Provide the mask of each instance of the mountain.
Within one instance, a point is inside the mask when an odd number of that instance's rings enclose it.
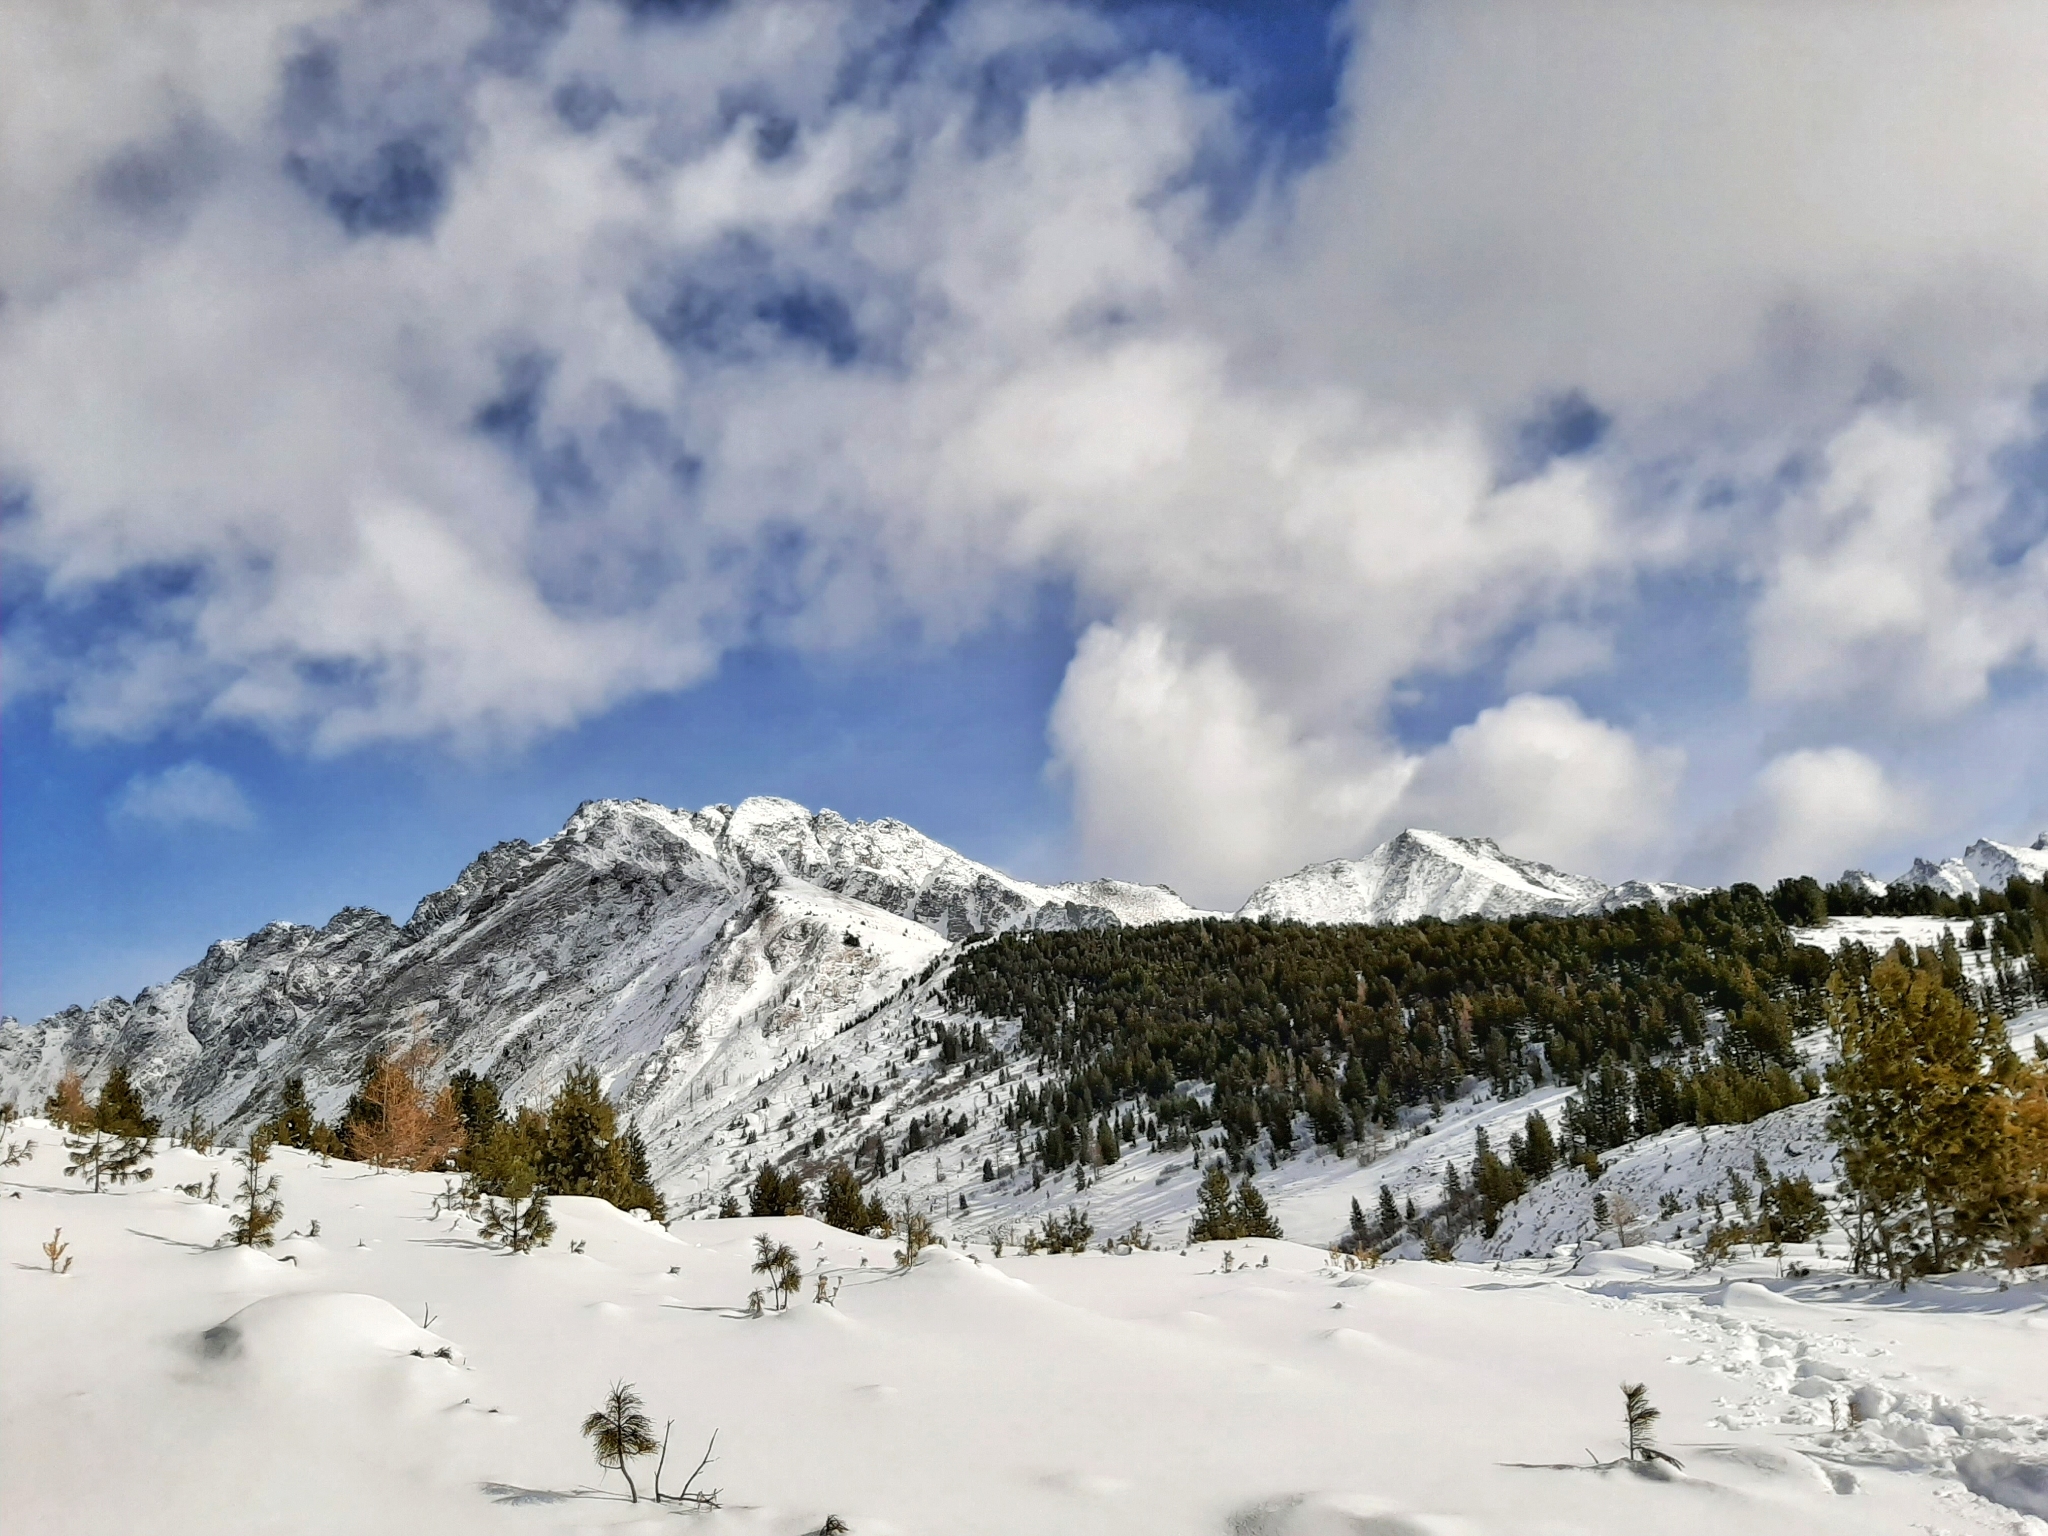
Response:
[[[1935,862],[1920,857],[1891,884],[1909,887],[1926,887],[1950,896],[1974,895],[1982,890],[2002,891],[2010,879],[2021,878],[2036,882],[2048,876],[2048,832],[2044,832],[2027,848],[1981,839],[1971,844],[1960,857]]]
[[[1238,916],[1310,923],[1404,923],[1429,915],[1446,919],[1470,916],[1496,918],[1540,913],[1558,915],[1598,912],[1650,901],[1669,901],[1695,892],[1687,887],[1636,880],[1616,887],[1504,853],[1493,840],[1453,837],[1431,831],[1409,828],[1359,860],[1333,860],[1261,886],[1239,911]]]
[[[237,1132],[269,1112],[287,1075],[301,1075],[323,1116],[342,1109],[367,1053],[425,1040],[441,1052],[445,1068],[492,1074],[514,1102],[546,1094],[577,1059],[597,1065],[609,1090],[646,1124],[667,1127],[656,1147],[656,1174],[675,1171],[706,1127],[734,1119],[756,1084],[841,1027],[902,996],[962,938],[1002,929],[1104,927],[1196,916],[1172,891],[1108,880],[1046,887],[1006,877],[892,819],[867,824],[766,797],[690,813],[640,801],[588,802],[545,842],[506,841],[477,857],[451,885],[422,899],[404,925],[369,909],[345,909],[320,929],[277,922],[243,939],[216,942],[196,965],[136,996],[63,1011],[31,1027],[0,1028],[0,1099],[38,1105],[67,1067],[94,1077],[121,1061],[152,1108],[179,1125],[190,1115]]]

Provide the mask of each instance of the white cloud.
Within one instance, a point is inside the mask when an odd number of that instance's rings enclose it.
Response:
[[[1867,867],[1871,856],[1897,843],[1899,827],[1909,825],[1923,812],[1917,796],[1890,780],[1881,764],[1853,748],[1836,746],[1795,750],[1773,758],[1756,776],[1751,794],[1718,835],[1724,862],[1736,877],[1768,884],[1789,876],[1809,873],[1826,882],[1849,866]]]
[[[1384,4],[1362,32],[1329,162],[1266,195],[1221,239],[1207,226],[1196,167],[1244,145],[1236,106],[1157,55],[1057,80],[1041,55],[1116,46],[1101,16],[1023,0],[958,7],[911,52],[897,45],[914,8],[781,0],[667,25],[584,4],[522,72],[484,68],[495,12],[481,4],[172,8],[101,3],[31,11],[0,64],[0,137],[33,148],[2,167],[0,476],[31,498],[8,528],[9,558],[41,580],[10,626],[9,687],[49,691],[77,733],[147,735],[175,718],[238,722],[319,751],[392,737],[514,742],[705,676],[734,642],[855,645],[907,621],[941,641],[975,628],[1045,580],[1071,584],[1092,617],[1050,724],[1089,862],[1225,899],[1292,862],[1347,851],[1409,806],[1601,870],[1655,857],[1756,771],[1715,757],[1710,793],[1674,795],[1675,748],[1709,716],[1629,652],[1627,616],[1645,582],[1675,572],[1743,594],[1754,700],[1779,746],[1826,745],[1841,713],[1873,705],[1872,762],[1900,752],[1916,719],[1979,709],[1997,670],[2043,665],[2048,539],[1994,561],[1995,448],[2033,429],[2017,408],[2048,353],[2048,18],[2037,8]],[[1556,698],[1485,699],[1440,747],[1395,740],[1395,690],[1500,664],[1509,696],[1585,678],[1656,703],[1628,735]],[[1530,465],[1516,423],[1563,390],[1584,390],[1614,421],[1593,452]],[[1786,463],[1820,466],[1786,493]]]
[[[1078,839],[1102,867],[1169,884],[1196,904],[1234,910],[1256,885],[1282,871],[1348,851],[1384,821],[1415,765],[1393,752],[1373,760],[1344,738],[1303,738],[1289,720],[1269,709],[1224,653],[1190,656],[1152,625],[1129,633],[1098,625],[1083,637],[1053,710],[1051,728],[1058,766],[1072,781]]]
[[[1569,700],[1525,693],[1480,713],[1473,722],[1455,729],[1444,744],[1426,755],[1400,808],[1402,819],[1438,828],[1467,829],[1492,836],[1511,852],[1618,881],[1652,868],[1668,846],[1670,813],[1684,764],[1683,753],[1671,748],[1645,748],[1623,729],[1587,716]]]
[[[1817,484],[1791,499],[1779,521],[1778,550],[1770,560],[1764,590],[1752,614],[1752,672],[1761,697],[1798,704],[1874,701],[1912,716],[1940,717],[1965,711],[1985,697],[1992,672],[2029,652],[2048,657],[2048,546],[2036,549],[2032,560],[2005,570],[1988,565],[1986,527],[2003,499],[1988,486],[1963,484],[1951,435],[1902,420],[1894,412],[1866,411],[1827,444]]]
[[[254,813],[233,777],[198,760],[187,760],[152,774],[137,774],[127,781],[110,807],[110,818],[169,830],[197,826],[244,829],[254,824]]]
[[[1555,621],[1541,625],[1510,655],[1504,676],[1504,687],[1515,693],[1537,690],[1585,675],[1612,671],[1616,663],[1615,642],[1612,633],[1569,621]]]

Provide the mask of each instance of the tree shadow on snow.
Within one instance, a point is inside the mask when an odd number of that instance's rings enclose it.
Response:
[[[526,1488],[506,1483],[485,1482],[479,1485],[482,1491],[496,1503],[513,1506],[544,1505],[569,1501],[579,1496],[577,1491],[568,1491]]]
[[[199,1242],[183,1239],[179,1239],[134,1228],[127,1228],[128,1232],[133,1235],[190,1251],[203,1253],[217,1251],[220,1246],[218,1242]]]

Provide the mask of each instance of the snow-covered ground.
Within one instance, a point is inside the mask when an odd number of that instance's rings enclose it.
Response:
[[[57,1134],[32,1120],[13,1129],[40,1150],[0,1177],[0,1495],[11,1530],[82,1532],[663,1530],[798,1536],[837,1514],[855,1533],[1215,1532],[1217,1536],[1515,1536],[1571,1532],[2048,1533],[2048,1284],[1971,1275],[1898,1293],[1833,1273],[1782,1281],[1768,1259],[1693,1278],[1687,1255],[1649,1247],[1505,1266],[1407,1263],[1350,1271],[1306,1244],[1247,1242],[1160,1252],[995,1258],[981,1245],[928,1253],[910,1274],[891,1273],[889,1246],[801,1220],[679,1223],[672,1232],[587,1200],[559,1199],[554,1246],[519,1258],[484,1248],[470,1223],[436,1212],[443,1181],[276,1153],[290,1236],[271,1254],[215,1248],[228,1213],[172,1186],[230,1174],[229,1159],[164,1150],[153,1185],[94,1195],[61,1177]],[[576,1429],[612,1380],[633,1380],[675,1435],[664,1482],[672,1492],[714,1428],[723,1510],[696,1515],[625,1501],[622,1480],[594,1465]],[[753,1237],[767,1230],[838,1286],[835,1306],[799,1299],[785,1315],[744,1316]],[[1683,1475],[1649,1476],[1585,1463],[1617,1455],[1621,1380],[1646,1382]],[[76,1266],[52,1276],[38,1247],[60,1225]]]

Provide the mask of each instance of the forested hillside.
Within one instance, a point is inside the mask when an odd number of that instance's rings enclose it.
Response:
[[[944,986],[954,1009],[1021,1023],[1020,1047],[1054,1070],[1041,1089],[1017,1095],[1012,1120],[1044,1130],[1044,1163],[1056,1169],[1100,1137],[1144,1132],[1170,1143],[1218,1125],[1234,1162],[1263,1138],[1279,1156],[1292,1149],[1300,1116],[1316,1141],[1337,1147],[1455,1094],[1466,1078],[1489,1078],[1502,1098],[1546,1080],[1580,1085],[1566,1128],[1575,1147],[1595,1151],[1681,1123],[1743,1123],[1819,1091],[1796,1037],[1823,1024],[1836,956],[1797,941],[1790,921],[1824,921],[1837,905],[1867,915],[1886,899],[1801,879],[1766,892],[1744,884],[1662,908],[1652,905],[1600,916],[1419,923],[1386,929],[1207,920],[1127,930],[1001,936],[962,955]],[[1987,1009],[2048,995],[2048,890],[2015,881],[2011,892],[1961,900],[1924,892],[1893,899],[1917,911],[1978,918],[1969,941],[1987,951]],[[1868,953],[1839,961],[1867,976]]]

